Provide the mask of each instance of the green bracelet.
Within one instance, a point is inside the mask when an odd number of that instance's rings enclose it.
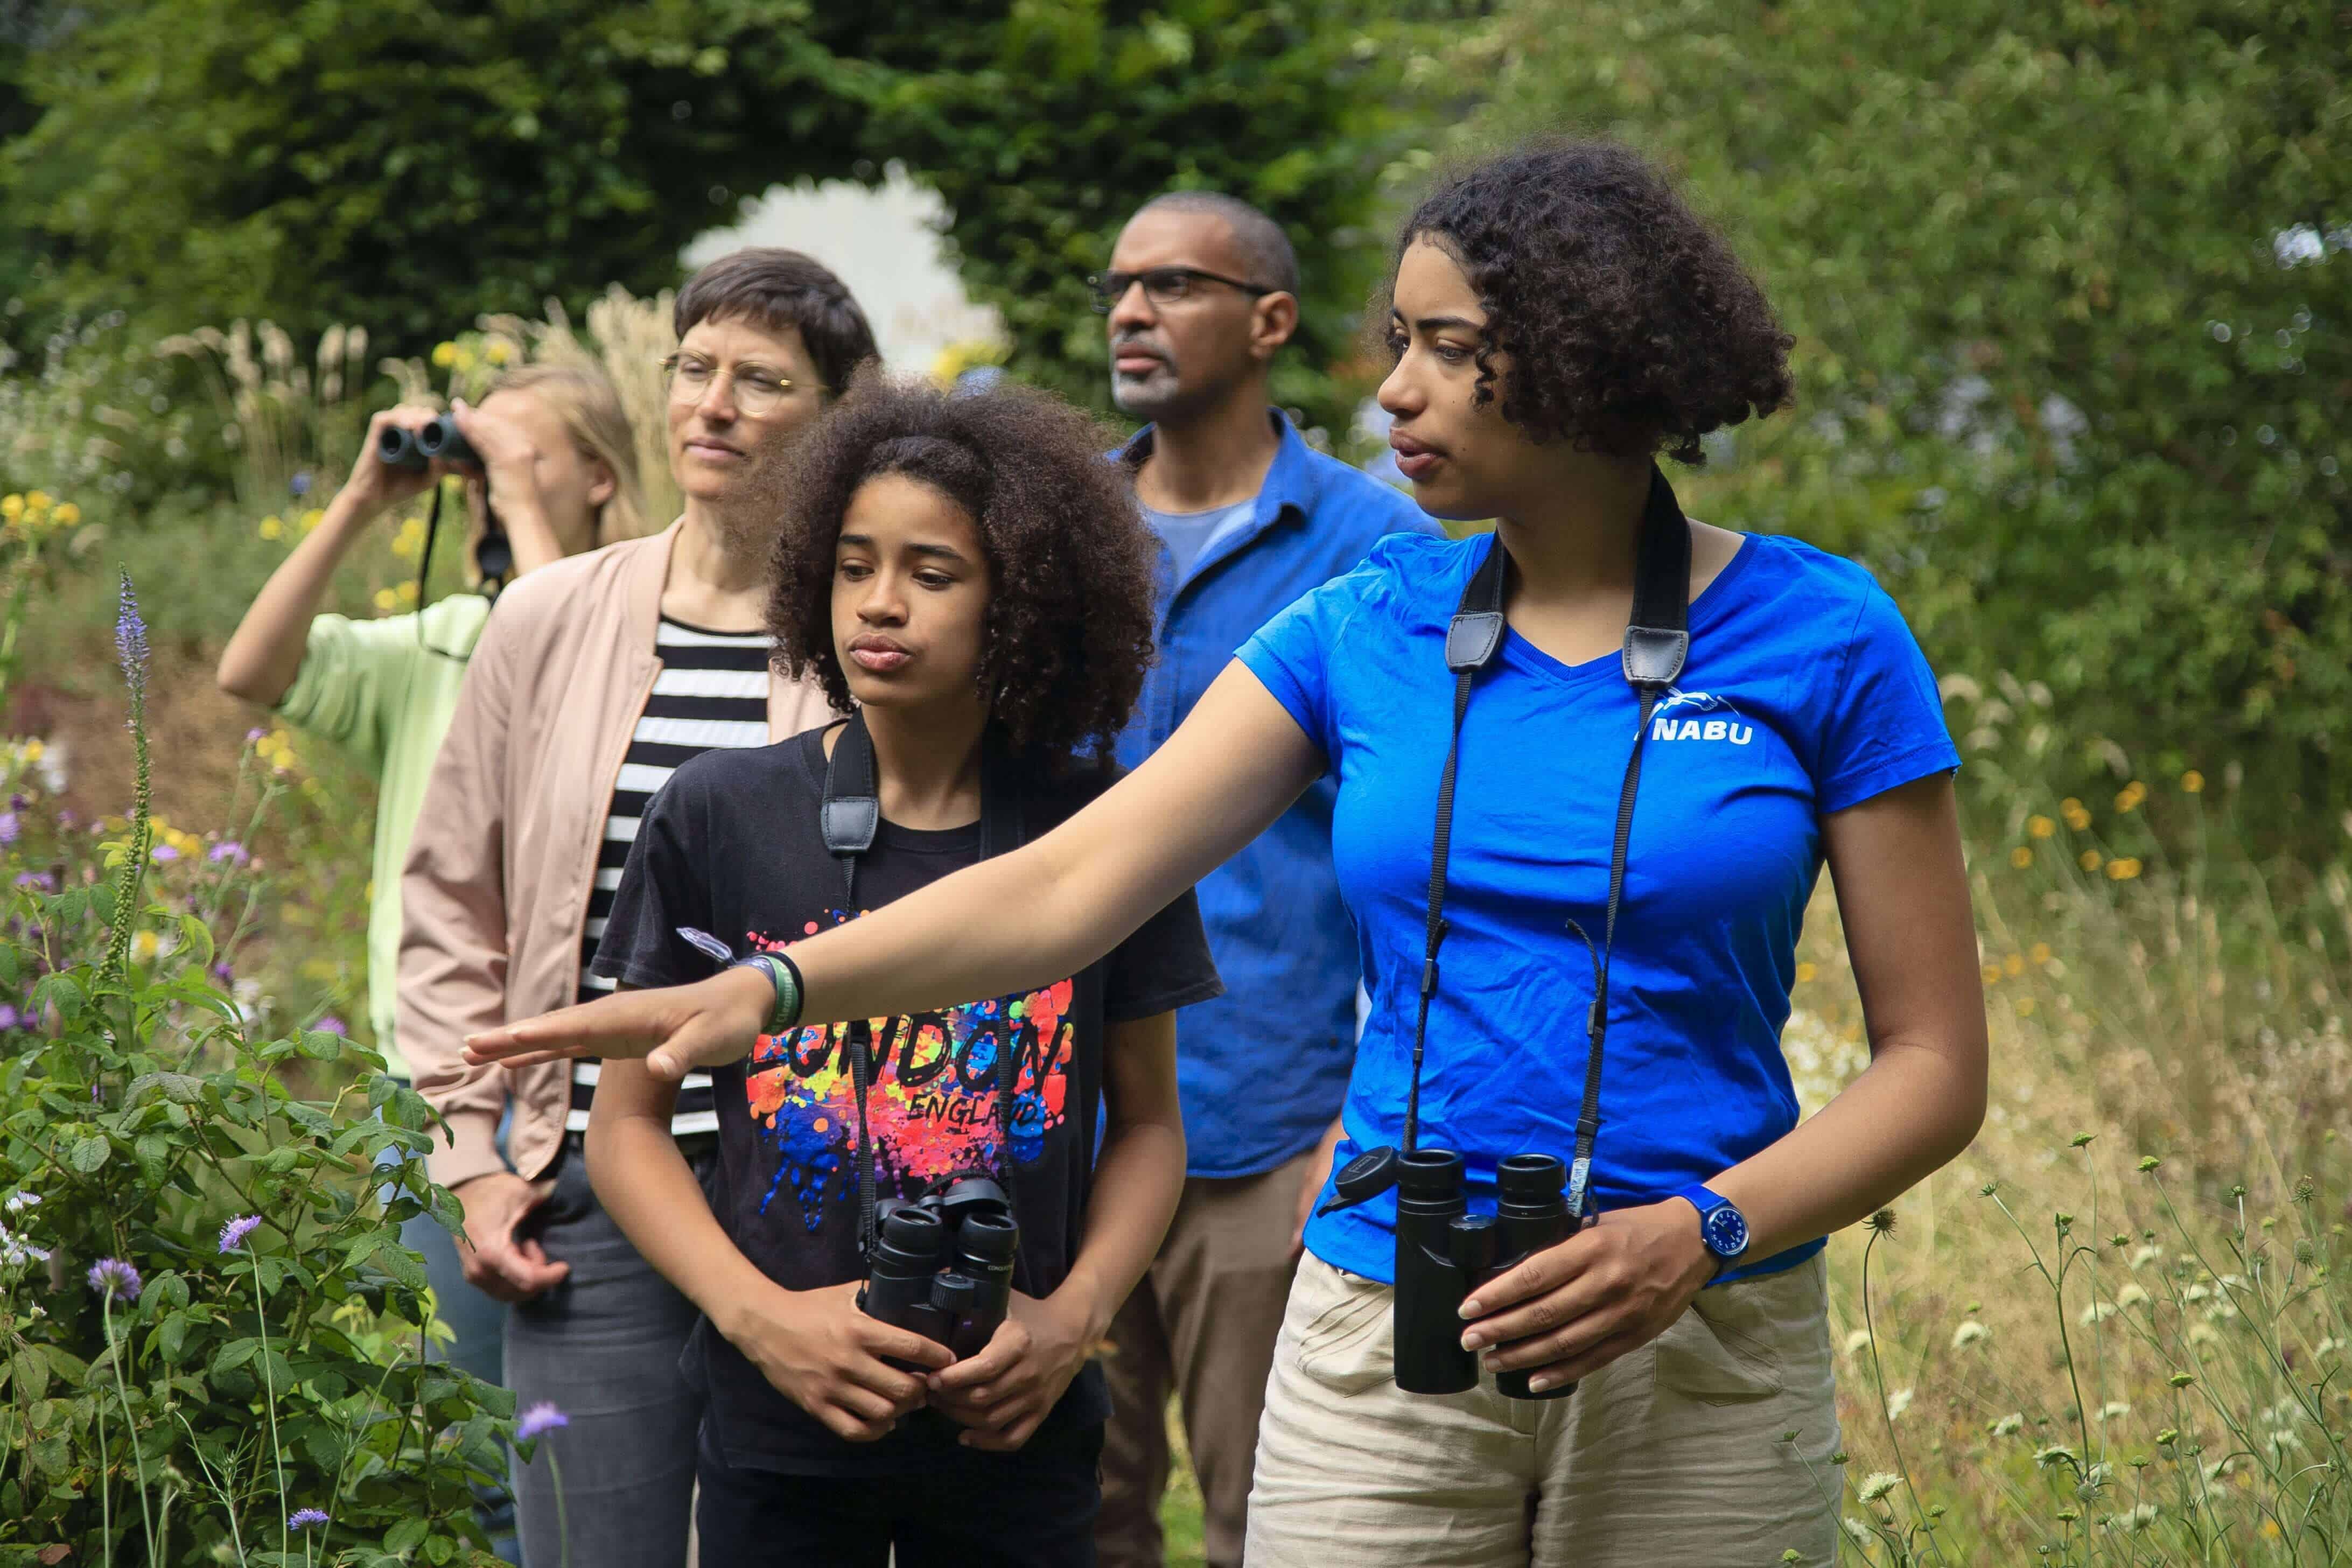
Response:
[[[767,974],[773,989],[774,1001],[763,1033],[770,1036],[781,1035],[793,1027],[799,1020],[802,1000],[801,979],[796,966],[790,959],[780,954],[762,952],[736,961],[730,967],[757,967]]]

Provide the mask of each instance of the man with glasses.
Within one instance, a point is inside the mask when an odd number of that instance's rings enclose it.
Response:
[[[1353,1057],[1359,958],[1330,859],[1332,783],[1318,783],[1270,830],[1198,886],[1201,911],[1228,994],[1179,1013],[1179,1081],[1191,1165],[1181,1205],[1155,1264],[1114,1322],[1107,1364],[1115,1410],[1106,1436],[1097,1544],[1104,1568],[1157,1567],[1163,1556],[1157,1514],[1170,1464],[1164,1410],[1173,1387],[1204,1499],[1204,1552],[1212,1568],[1239,1564],[1257,1425],[1307,1203],[1322,1182]],[[1145,205],[1122,230],[1107,270],[1091,279],[1107,321],[1114,401],[1148,425],[1118,455],[1132,472],[1144,515],[1167,550],[1160,597],[1160,648],[1118,758],[1132,769],[1170,736],[1242,643],[1299,595],[1354,567],[1384,533],[1438,530],[1406,496],[1310,447],[1268,397],[1270,366],[1298,324],[1298,265],[1283,228],[1246,202],[1210,193],[1171,193]]]
[[[506,1378],[521,1405],[551,1403],[570,1423],[544,1437],[568,1482],[569,1542],[546,1458],[515,1473],[522,1549],[529,1568],[683,1568],[702,1394],[678,1365],[697,1310],[641,1258],[593,1197],[583,1141],[598,1074],[594,1063],[565,1063],[519,1074],[469,1074],[459,1058],[466,1035],[604,994],[612,984],[589,972],[642,812],[676,767],[707,749],[766,745],[818,725],[829,715],[821,689],[772,673],[765,626],[767,567],[780,521],[768,481],[800,435],[876,350],[865,316],[836,276],[799,252],[761,247],[737,252],[698,272],[677,298],[677,351],[666,361],[667,452],[686,510],[665,532],[542,567],[504,592],[482,631],[423,803],[404,874],[397,1029],[422,1092],[447,1121],[450,1142],[431,1151],[432,1173],[465,1205],[467,1279],[513,1306],[505,1329]],[[717,1114],[707,1074],[683,1082],[671,1128],[688,1161],[707,1178],[717,1160]],[[496,1131],[509,1110],[512,1121],[502,1158]]]

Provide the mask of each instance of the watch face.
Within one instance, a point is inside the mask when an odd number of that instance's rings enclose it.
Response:
[[[1720,1258],[1733,1258],[1745,1250],[1748,1242],[1748,1228],[1744,1217],[1735,1206],[1726,1204],[1714,1209],[1706,1216],[1703,1228],[1705,1239],[1711,1251]]]

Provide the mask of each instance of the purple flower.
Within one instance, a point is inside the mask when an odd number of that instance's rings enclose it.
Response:
[[[249,745],[256,743],[263,738],[266,732],[263,729],[255,728],[248,731],[246,737],[246,742]]]
[[[54,890],[55,884],[54,879],[48,873],[41,871],[26,871],[18,874],[15,879],[15,885],[19,888],[35,887],[46,891]]]
[[[14,1006],[6,1004],[0,1004],[0,1032],[17,1028],[21,1023],[21,1016]]]
[[[308,469],[301,469],[295,472],[289,479],[289,490],[297,498],[308,495],[313,487],[313,477]]]
[[[233,981],[233,969],[227,962],[224,961],[212,965],[211,974],[224,984]]]
[[[294,1512],[287,1521],[292,1528],[308,1529],[329,1524],[331,1519],[326,1512],[313,1508],[304,1508]]]
[[[15,809],[0,813],[0,847],[15,843],[20,836],[21,830],[20,819]]]
[[[137,1270],[126,1261],[110,1258],[100,1259],[91,1265],[86,1276],[89,1287],[104,1297],[119,1297],[128,1302],[136,1301],[143,1287]]]
[[[126,570],[120,576],[120,605],[115,635],[120,663],[135,702],[144,700],[150,656],[146,626],[142,617],[131,582]]]
[[[72,829],[77,824],[77,817],[71,810],[60,810],[58,815],[58,822],[60,829]]]
[[[320,1018],[314,1026],[317,1031],[345,1037],[349,1035],[349,1027],[340,1017],[331,1015]]]
[[[552,1402],[541,1402],[530,1406],[523,1412],[516,1431],[516,1442],[531,1441],[550,1431],[569,1426],[568,1417]]]
[[[251,1232],[259,1226],[262,1222],[258,1215],[248,1215],[233,1218],[225,1224],[219,1234],[219,1251],[224,1254],[234,1252],[246,1242]]]
[[[165,863],[175,861],[180,858],[179,851],[172,846],[160,844],[153,847],[151,858],[159,863]]]
[[[238,866],[245,865],[250,857],[242,843],[233,840],[226,840],[213,846],[208,852],[207,859],[214,864],[227,863]]]
[[[20,792],[12,793],[10,799],[10,808],[16,810],[23,810],[29,803],[29,798]]]

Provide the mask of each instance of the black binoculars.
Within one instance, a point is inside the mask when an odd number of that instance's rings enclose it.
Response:
[[[389,468],[422,471],[436,458],[453,467],[479,467],[481,462],[459,429],[453,415],[445,412],[415,432],[402,426],[389,425],[383,429],[378,439],[378,459]]]
[[[1524,1153],[1507,1157],[1497,1167],[1498,1209],[1493,1215],[1466,1213],[1463,1156],[1451,1150],[1421,1149],[1399,1158],[1393,1322],[1394,1382],[1409,1394],[1450,1394],[1468,1391],[1478,1382],[1477,1352],[1463,1350],[1460,1304],[1476,1289],[1536,1253],[1569,1239],[1577,1227],[1564,1198],[1566,1167],[1552,1155]],[[1497,1374],[1497,1392],[1516,1399],[1553,1399],[1573,1394],[1572,1383],[1534,1393],[1525,1370]]]
[[[1008,1313],[1019,1232],[1004,1191],[995,1181],[983,1177],[962,1177],[950,1182],[942,1192],[913,1200],[887,1199],[875,1207],[879,1234],[858,1304],[866,1314],[943,1344],[961,1361],[987,1345]]]

